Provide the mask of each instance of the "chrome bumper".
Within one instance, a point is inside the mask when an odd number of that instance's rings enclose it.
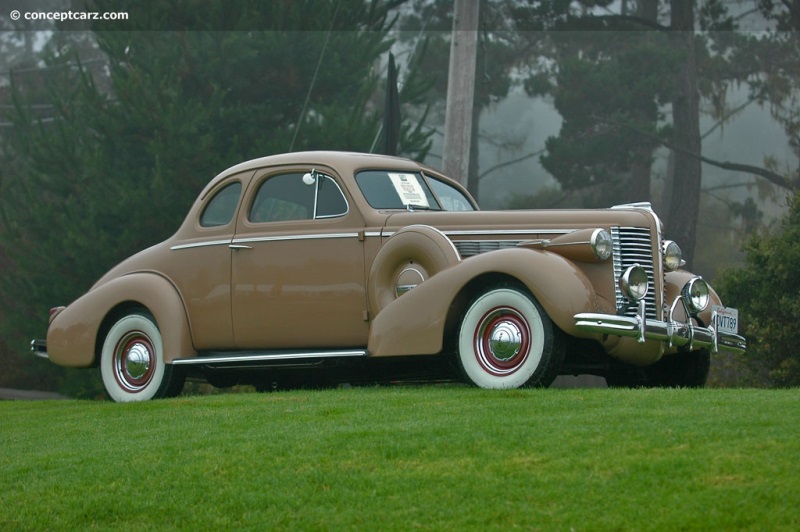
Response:
[[[668,347],[675,346],[691,349],[708,349],[714,353],[721,351],[740,354],[746,352],[746,339],[738,334],[718,331],[716,327],[716,311],[712,318],[712,325],[708,327],[701,327],[688,323],[671,320],[667,321],[646,319],[644,305],[640,304],[635,317],[595,313],[581,313],[574,316],[576,327],[586,332],[636,338],[641,343],[649,340],[666,342]]]
[[[45,358],[49,358],[48,356],[47,349],[46,340],[40,339],[35,339],[31,341],[31,350],[33,354],[39,357]]]

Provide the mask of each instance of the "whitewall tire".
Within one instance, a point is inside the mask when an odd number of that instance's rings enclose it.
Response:
[[[143,401],[157,398],[177,395],[182,390],[183,380],[182,372],[178,371],[170,364],[164,364],[162,336],[153,317],[144,310],[123,317],[112,326],[105,338],[101,354],[100,366],[103,383],[110,398],[117,402]]]
[[[458,334],[458,357],[463,374],[470,383],[481,388],[497,389],[514,388],[525,386],[549,386],[557,374],[563,356],[558,356],[560,347],[555,341],[556,329],[551,320],[527,290],[520,286],[501,286],[486,291],[473,300],[465,312]]]

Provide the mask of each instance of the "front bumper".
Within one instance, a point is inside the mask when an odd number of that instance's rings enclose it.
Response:
[[[581,313],[574,316],[576,327],[586,332],[617,336],[636,337],[641,344],[648,340],[666,342],[668,347],[676,346],[690,350],[699,349],[709,349],[713,354],[720,351],[739,354],[744,353],[746,349],[746,339],[740,335],[717,330],[716,325],[716,314],[712,318],[710,327],[703,327],[673,320],[664,321],[645,318],[645,308],[643,302],[639,307],[635,317],[596,313]]]

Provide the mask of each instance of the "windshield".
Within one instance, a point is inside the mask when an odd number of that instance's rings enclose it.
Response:
[[[360,171],[356,176],[357,184],[368,203],[375,209],[443,210],[474,210],[468,199],[457,189],[444,182],[433,179],[427,179],[418,172],[406,172],[379,170]]]

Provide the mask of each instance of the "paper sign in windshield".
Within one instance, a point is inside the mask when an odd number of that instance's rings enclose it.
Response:
[[[425,194],[424,190],[418,180],[416,175],[412,174],[392,173],[388,173],[394,187],[402,201],[403,205],[409,206],[429,207],[429,203]]]

